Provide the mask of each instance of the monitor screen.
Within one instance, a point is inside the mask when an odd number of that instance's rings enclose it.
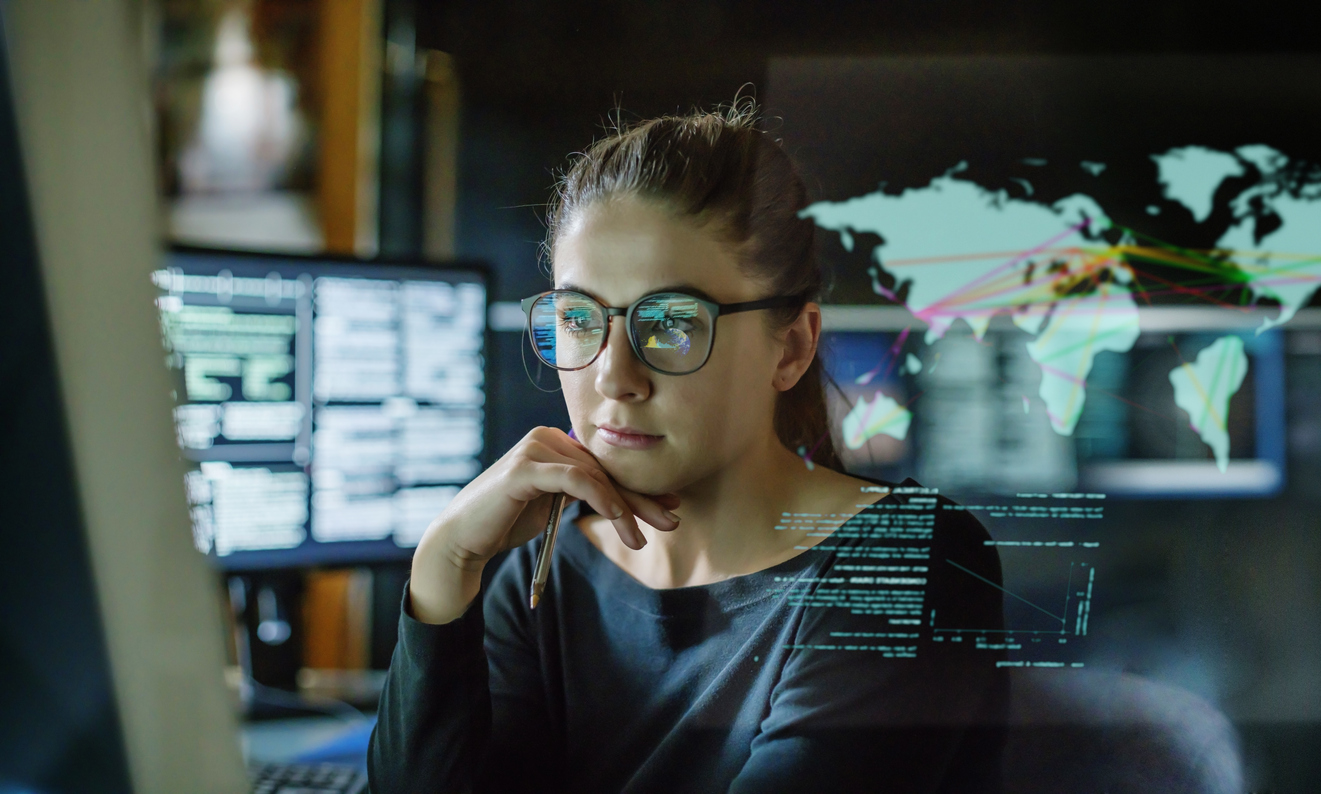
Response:
[[[480,471],[485,443],[484,346],[487,292],[483,272],[473,268],[435,268],[177,249],[154,274],[167,364],[178,373],[176,424],[180,448],[195,466],[186,480],[196,545],[225,570],[377,561],[408,557],[428,525],[460,488]]]

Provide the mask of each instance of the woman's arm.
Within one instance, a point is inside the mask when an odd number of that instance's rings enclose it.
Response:
[[[513,552],[493,578],[489,592],[477,599],[459,619],[443,625],[424,624],[408,614],[406,597],[397,643],[369,749],[369,767],[372,791],[378,794],[401,792],[494,792],[553,791],[560,776],[555,765],[562,754],[553,752],[558,732],[551,730],[539,653],[525,600],[536,543]]]
[[[473,602],[459,619],[440,625],[421,623],[410,614],[408,593],[406,587],[396,646],[378,709],[378,720],[369,743],[368,766],[372,792],[386,794],[422,791],[472,791],[490,733],[491,717],[487,660],[483,645],[485,623],[482,599]]]
[[[370,748],[369,777],[373,792],[524,790],[516,774],[540,757],[547,734],[540,692],[540,665],[526,604],[530,584],[531,550],[524,544],[542,531],[555,492],[585,501],[608,517],[626,544],[638,549],[647,542],[636,525],[635,514],[658,528],[671,529],[678,524],[666,516],[666,506],[677,507],[677,497],[640,495],[617,486],[587,449],[559,429],[535,428],[499,460],[466,486],[427,530],[414,554],[411,579],[405,593],[399,635]],[[484,600],[479,593],[483,569],[497,553],[516,549],[492,582],[491,592]]]

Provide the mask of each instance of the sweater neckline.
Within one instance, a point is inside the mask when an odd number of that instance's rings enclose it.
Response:
[[[637,610],[657,617],[675,617],[737,610],[774,596],[797,580],[820,568],[833,554],[829,551],[839,544],[824,548],[830,540],[804,550],[785,561],[764,569],[711,583],[674,588],[656,589],[643,584],[619,566],[591,542],[575,523],[583,513],[583,503],[579,501],[565,509],[561,520],[557,553],[585,575],[593,589],[601,595],[620,601]],[[846,526],[893,497],[893,492],[853,513],[839,528]],[[887,483],[879,483],[893,488],[909,485],[910,479],[897,486]]]

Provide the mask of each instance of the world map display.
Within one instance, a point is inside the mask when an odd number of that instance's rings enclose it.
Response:
[[[1008,314],[1016,326],[1032,336],[1026,351],[1041,371],[1040,395],[1054,431],[1071,436],[1082,412],[1095,355],[1103,351],[1127,352],[1139,338],[1139,302],[1150,303],[1154,289],[1138,275],[1145,262],[1187,273],[1178,283],[1157,277],[1162,295],[1210,296],[1238,286],[1242,305],[1207,302],[1229,313],[1266,301],[1278,305],[1278,314],[1263,321],[1257,333],[1288,322],[1321,288],[1321,167],[1289,157],[1268,145],[1252,144],[1225,151],[1191,144],[1151,155],[1164,197],[1187,210],[1197,224],[1206,224],[1219,204],[1227,205],[1231,220],[1211,250],[1193,250],[1114,223],[1099,202],[1082,190],[1050,203],[1034,200],[1031,179],[1014,179],[1015,189],[989,189],[961,176],[968,166],[961,162],[923,186],[889,194],[883,189],[845,200],[817,202],[801,211],[822,229],[835,232],[849,252],[863,232],[880,238],[870,253],[872,290],[902,305],[927,326],[926,343],[936,342],[961,318],[980,340],[996,314]],[[1226,471],[1229,459],[1228,408],[1249,367],[1242,338],[1231,334],[1217,340],[1169,373],[1176,405],[1189,415],[1189,425],[1212,450],[1218,469]],[[878,391],[871,399],[859,398],[843,422],[845,444],[855,450],[878,433],[904,439],[911,417],[907,409]],[[1099,178],[1107,166],[1102,162],[1080,161],[1080,179]],[[1045,160],[1024,159],[1024,166],[1045,166]],[[1223,191],[1228,179],[1241,190]],[[1154,205],[1146,209],[1153,217],[1163,210]]]

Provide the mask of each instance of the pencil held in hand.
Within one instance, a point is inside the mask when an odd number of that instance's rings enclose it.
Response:
[[[556,493],[553,498],[547,524],[543,534],[543,541],[537,556],[531,588],[530,597],[530,608],[535,609],[544,590],[550,568],[551,560],[566,496],[562,493]]]

